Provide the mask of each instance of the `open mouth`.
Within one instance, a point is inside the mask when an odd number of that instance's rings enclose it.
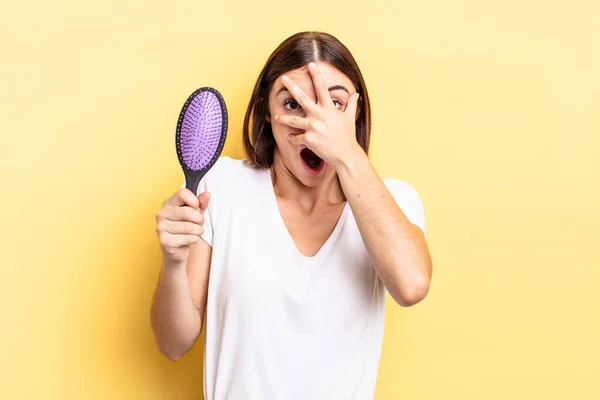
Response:
[[[324,164],[324,161],[311,150],[305,147],[300,153],[301,158],[308,168],[313,171],[319,171]]]

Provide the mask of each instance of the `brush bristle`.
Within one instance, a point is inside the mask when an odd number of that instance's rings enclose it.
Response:
[[[207,166],[218,151],[222,133],[223,121],[223,112],[219,100],[215,94],[209,91],[204,91],[197,94],[189,104],[181,123],[180,136],[180,148],[183,161],[189,169],[197,171]]]

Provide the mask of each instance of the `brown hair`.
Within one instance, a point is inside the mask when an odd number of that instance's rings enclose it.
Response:
[[[271,54],[261,72],[254,87],[245,116],[243,126],[243,139],[245,151],[249,162],[255,168],[269,168],[273,162],[275,143],[271,125],[266,119],[269,112],[268,101],[270,91],[276,79],[284,73],[300,68],[311,62],[319,61],[328,63],[344,74],[353,82],[360,96],[358,104],[359,117],[356,121],[356,139],[360,146],[368,153],[371,125],[371,113],[369,99],[365,83],[359,68],[351,53],[340,41],[330,34],[319,32],[300,32],[288,38],[278,46],[276,50]]]

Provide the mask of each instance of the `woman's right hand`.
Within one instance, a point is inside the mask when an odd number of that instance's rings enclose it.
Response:
[[[162,208],[156,213],[156,229],[163,254],[165,265],[177,265],[185,268],[191,247],[200,240],[204,230],[203,226],[204,222],[204,218],[203,214],[207,207],[211,194],[207,192],[201,193],[197,198],[189,189],[185,188],[178,191],[164,202]]]

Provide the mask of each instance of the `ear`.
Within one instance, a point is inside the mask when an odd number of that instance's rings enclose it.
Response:
[[[268,113],[265,117],[265,120],[270,123],[271,123],[271,119],[269,114]]]

